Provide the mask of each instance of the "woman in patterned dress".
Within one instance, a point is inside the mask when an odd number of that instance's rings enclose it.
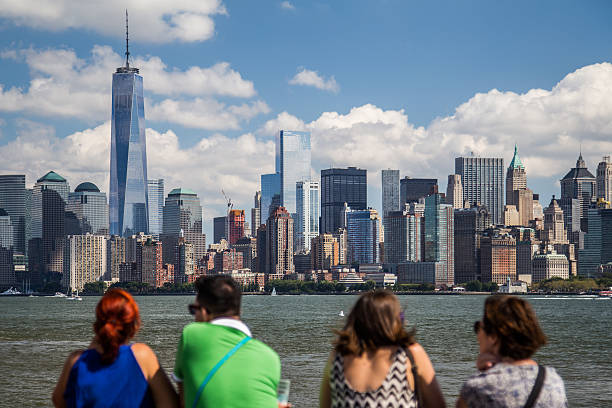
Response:
[[[476,365],[481,372],[470,377],[463,386],[457,407],[468,407],[475,408],[484,407],[501,408],[526,407],[547,408],[568,407],[563,381],[552,367],[541,367],[531,358],[535,351],[546,343],[546,337],[539,325],[535,314],[529,303],[519,297],[504,295],[496,295],[486,298],[483,319],[473,324],[479,345],[480,352]],[[540,381],[541,387],[534,386]]]
[[[326,366],[322,382],[320,397],[320,407],[403,407],[410,408],[419,406],[418,400],[423,401],[423,405],[429,407],[444,407],[445,403],[430,360],[426,352],[414,339],[414,333],[405,330],[399,301],[394,294],[386,290],[378,290],[361,295],[348,316],[344,328],[338,332],[334,347]],[[415,392],[415,370],[417,374],[418,398]]]

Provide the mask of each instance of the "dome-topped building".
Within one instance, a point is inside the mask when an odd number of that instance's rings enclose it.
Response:
[[[70,231],[73,233],[84,234],[88,233],[105,235],[109,233],[109,223],[108,206],[106,194],[100,191],[98,187],[92,182],[83,182],[76,187],[74,192],[69,194],[66,210],[72,212],[79,221],[79,231]]]
[[[84,182],[80,184],[75,188],[75,192],[100,192],[99,188],[94,184],[90,182]]]

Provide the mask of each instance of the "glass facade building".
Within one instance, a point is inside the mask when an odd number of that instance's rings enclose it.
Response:
[[[148,233],[148,194],[146,144],[143,87],[143,79],[137,68],[131,68],[127,62],[125,67],[121,67],[113,74],[112,89],[111,147],[110,170],[110,234],[127,236],[141,232]]]
[[[400,211],[399,170],[393,170],[389,169],[381,171],[382,179],[382,198],[383,218],[387,216],[387,214],[393,211]]]
[[[379,242],[380,226],[378,213],[375,209],[355,210],[347,209],[346,214],[346,221],[348,241],[348,246],[349,260],[351,263],[370,264],[379,262]]]
[[[401,211],[390,211],[384,219],[384,261],[388,264],[398,264],[404,262],[417,262],[421,261],[422,245],[422,232],[423,218],[421,214],[411,214],[408,207]]]
[[[163,218],[164,196],[164,179],[152,179],[148,181],[148,198],[149,220],[149,232],[155,239],[159,239],[163,229]]]
[[[460,175],[463,185],[463,202],[467,201],[472,205],[478,204],[485,205],[490,212],[494,224],[504,224],[504,162],[503,158],[459,157],[455,159],[455,174]]]
[[[443,266],[441,270],[441,275],[436,277],[436,284],[452,286],[454,283],[454,213],[453,206],[448,204],[444,204],[440,194],[433,194],[425,199],[424,232],[424,261],[429,262],[442,262]]]
[[[593,200],[594,202],[597,192],[596,177],[588,170],[585,162],[581,154],[580,155],[576,163],[576,167],[571,169],[563,178],[560,182],[561,186],[561,199],[569,198],[578,199],[580,203],[580,218],[587,218],[587,212]]]
[[[319,235],[319,210],[320,206],[319,197],[319,183],[316,181],[300,181],[296,183],[296,214],[294,226],[295,236],[294,240],[297,252],[310,252],[311,248],[311,240]]]
[[[400,182],[400,204],[402,205],[414,202],[419,202],[419,199],[438,192],[438,179],[428,179],[404,177]]]
[[[281,182],[281,178],[279,173],[274,173],[272,174],[265,174],[261,175],[261,201],[260,218],[262,224],[266,223],[270,213],[270,207],[275,200],[275,195],[280,206]]]
[[[296,213],[296,191],[295,186],[298,181],[306,181],[311,179],[311,153],[310,132],[302,132],[281,130],[278,135],[276,141],[276,172],[280,174],[280,205],[284,207],[288,212],[292,214]]]
[[[0,209],[4,209],[10,218],[13,231],[13,248],[14,252],[22,255],[26,255],[27,249],[26,226],[27,222],[26,211],[26,198],[25,175],[0,175]]]
[[[97,186],[89,182],[85,182],[76,187],[74,193],[69,193],[66,211],[72,212],[78,220],[81,234],[86,234],[88,233],[100,235],[108,235],[109,231],[109,225],[108,206],[106,194],[100,191]]]
[[[202,232],[202,209],[199,198],[195,192],[188,189],[181,188],[177,188],[170,191],[165,201],[163,212],[163,228],[162,235],[164,263],[175,263],[175,270],[178,270],[176,254],[177,247],[180,237],[183,236],[185,241],[193,245],[195,258],[196,260],[200,260],[205,254],[205,236]]]
[[[320,183],[321,193],[321,218],[320,233],[335,233],[338,229],[344,225],[342,214],[345,202],[352,210],[365,210],[367,207],[367,170],[350,167],[345,169],[339,168],[333,168],[321,170],[321,179]]]

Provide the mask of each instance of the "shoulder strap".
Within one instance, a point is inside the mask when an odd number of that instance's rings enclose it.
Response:
[[[414,389],[415,399],[419,402],[419,406],[423,406],[420,399],[419,385],[418,368],[416,364],[413,356],[409,348],[407,347],[406,346],[405,351],[407,356],[410,361],[411,365],[411,370],[413,378],[414,384]]]
[[[204,389],[207,384],[222,365],[239,349],[251,339],[251,337],[247,336],[237,344],[222,358],[217,363],[208,373],[201,384],[197,392],[192,405],[193,408],[196,408],[202,393]]]
[[[524,404],[524,408],[532,408],[534,405],[542,389],[545,378],[545,374],[546,370],[545,367],[538,365],[538,373],[534,385],[525,405]]]

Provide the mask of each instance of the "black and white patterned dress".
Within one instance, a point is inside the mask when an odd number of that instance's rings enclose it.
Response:
[[[377,408],[390,407],[414,408],[418,407],[414,392],[409,386],[406,373],[406,365],[407,357],[405,349],[398,347],[390,368],[385,379],[379,388],[373,391],[361,392],[355,391],[348,383],[344,375],[344,358],[337,352],[331,370],[330,377],[331,399],[333,408]]]

